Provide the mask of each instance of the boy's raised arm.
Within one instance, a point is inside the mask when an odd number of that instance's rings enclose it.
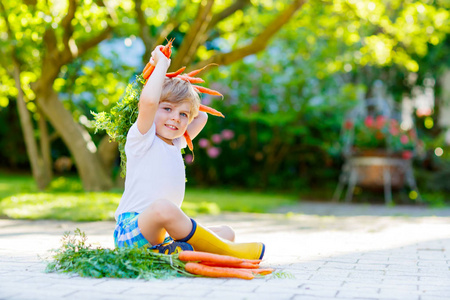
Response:
[[[208,119],[208,115],[204,112],[200,111],[197,117],[196,116],[188,126],[187,131],[189,135],[190,138],[193,139],[197,136],[204,127],[205,126]]]
[[[139,105],[139,111],[137,121],[137,125],[138,129],[141,134],[146,134],[152,126],[156,112],[158,108],[163,84],[167,70],[170,65],[170,61],[159,49],[158,45],[152,53],[152,59],[149,61],[156,66],[147,83],[144,87],[140,96]]]

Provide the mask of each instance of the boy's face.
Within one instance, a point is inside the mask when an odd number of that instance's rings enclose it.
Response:
[[[156,126],[156,133],[161,139],[167,143],[172,144],[172,140],[179,137],[183,135],[186,130],[189,123],[190,109],[191,107],[189,102],[172,103],[170,102],[160,102],[154,121]]]

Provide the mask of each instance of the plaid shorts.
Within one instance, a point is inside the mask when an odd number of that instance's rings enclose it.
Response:
[[[124,247],[144,247],[148,248],[153,249],[161,244],[153,246],[148,242],[142,234],[138,226],[138,220],[139,214],[135,212],[126,212],[128,213],[119,214],[114,233],[115,246],[119,248]],[[173,241],[172,237],[166,237],[163,244]]]
[[[138,226],[138,218],[139,214],[134,212],[126,212],[128,213],[119,214],[114,233],[114,239],[116,247],[153,247],[145,238],[142,234]]]

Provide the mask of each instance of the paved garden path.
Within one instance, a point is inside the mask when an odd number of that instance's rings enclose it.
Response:
[[[251,280],[194,278],[180,278],[168,280],[91,279],[67,274],[44,273],[45,265],[38,256],[47,256],[49,249],[56,248],[63,233],[79,228],[87,234],[90,243],[112,248],[113,222],[98,222],[82,223],[47,221],[0,220],[0,299],[222,299],[326,299],[405,299],[409,300],[450,299],[450,210],[433,210],[417,207],[401,207],[387,208],[383,206],[304,203],[296,206],[282,208],[273,214],[226,213],[219,216],[200,216],[196,218],[202,223],[211,225],[226,223],[234,227],[239,241],[262,241],[268,246],[263,264],[293,276],[283,279],[272,277]]]

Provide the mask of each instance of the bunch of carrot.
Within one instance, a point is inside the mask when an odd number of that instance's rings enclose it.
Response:
[[[167,73],[165,77],[174,78],[178,78],[185,81],[191,83],[195,91],[199,93],[203,93],[218,96],[224,96],[217,91],[198,85],[194,85],[194,83],[202,83],[205,81],[203,79],[195,76],[210,65],[208,65],[200,69],[195,70],[185,74],[181,74],[187,67],[183,67],[176,71],[175,72]],[[218,111],[212,108],[202,104],[200,104],[199,110],[216,116],[224,117],[224,115]],[[174,39],[170,39],[166,46],[160,46],[161,52],[168,58],[170,58],[172,51],[172,44]],[[142,74],[143,77],[147,82],[155,67],[149,62],[145,67]],[[189,148],[192,152],[193,148],[193,143],[186,130],[184,134]]]
[[[238,278],[250,280],[257,276],[262,276],[270,274],[275,270],[269,268],[261,269],[259,266],[261,260],[254,260],[242,259],[230,256],[216,254],[198,251],[183,251],[177,254],[179,260],[186,262],[185,269],[188,273],[209,277],[219,277]]]

